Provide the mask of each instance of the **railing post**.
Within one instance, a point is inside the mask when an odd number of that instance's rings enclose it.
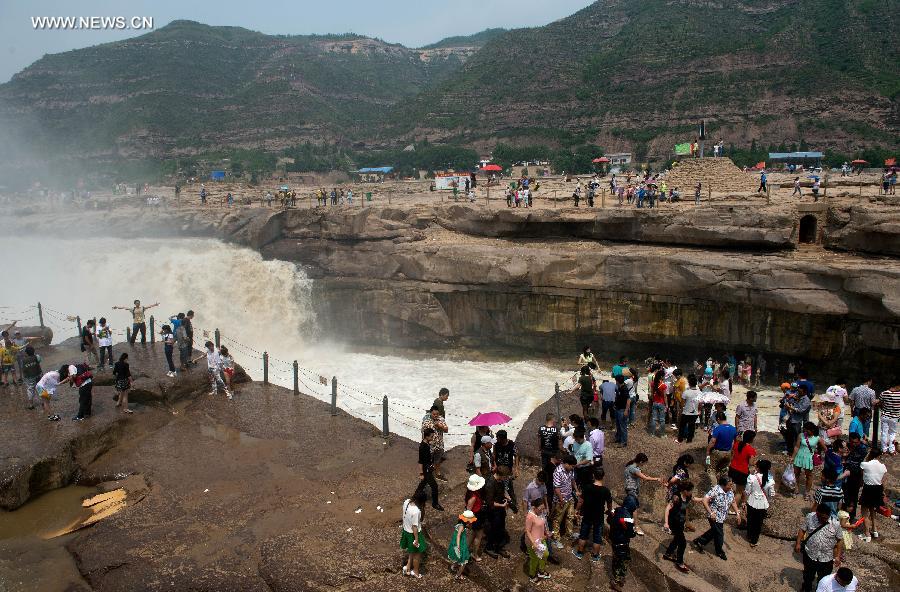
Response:
[[[332,377],[332,387],[331,410],[331,415],[333,416],[337,415],[337,382],[336,377]]]
[[[219,348],[221,340],[220,331],[217,327],[214,332],[214,336],[215,344],[216,348]]]
[[[149,328],[150,332],[150,340],[151,344],[155,343],[155,322],[154,317],[155,316],[151,315],[149,321],[150,319],[150,324]]]
[[[129,343],[131,343],[131,327],[126,326],[126,338]]]
[[[298,362],[295,360],[293,363],[293,385],[294,395],[299,395],[299,369]]]
[[[383,413],[383,427],[382,434],[385,439],[389,436],[389,430],[388,397],[384,396],[382,401]]]
[[[38,302],[37,307],[39,319],[40,326],[43,328],[44,327],[44,323],[42,306],[40,302]]]
[[[80,316],[76,316],[76,320],[78,333],[79,338],[81,338],[82,332],[82,325],[81,321]]]
[[[554,396],[556,401],[557,413],[557,421],[561,423],[561,407],[559,394],[560,392],[560,387],[558,381],[555,385],[555,394]]]
[[[872,447],[879,446],[880,448],[880,437],[879,433],[880,415],[880,406],[873,406],[872,424],[871,445]]]
[[[269,373],[269,357],[267,352],[263,352],[263,364],[264,384],[269,384],[269,379],[268,375]]]

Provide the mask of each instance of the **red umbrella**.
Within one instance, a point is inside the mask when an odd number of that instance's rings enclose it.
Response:
[[[855,165],[864,164],[868,164],[868,161],[860,159],[856,159],[856,160],[851,161],[851,164],[857,164]]]
[[[606,157],[600,157],[592,160],[593,163],[606,163],[610,162],[610,159]]]
[[[510,416],[500,412],[489,412],[487,413],[478,413],[468,424],[472,426],[490,426],[503,424],[511,420]]]
[[[489,164],[485,166],[480,170],[494,172],[499,172],[503,170],[501,166],[494,164]]]

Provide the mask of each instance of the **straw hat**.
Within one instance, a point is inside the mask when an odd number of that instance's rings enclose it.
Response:
[[[458,516],[459,520],[470,524],[475,522],[477,519],[474,513],[470,510],[466,510]]]
[[[477,491],[481,489],[485,484],[485,479],[479,475],[473,474],[468,478],[467,489],[470,491]]]

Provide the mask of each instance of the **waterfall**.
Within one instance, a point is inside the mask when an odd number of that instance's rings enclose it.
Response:
[[[396,355],[375,355],[348,350],[337,337],[319,334],[311,295],[312,281],[294,263],[264,260],[256,251],[210,239],[134,239],[106,238],[64,239],[31,237],[21,246],[27,257],[10,256],[4,271],[14,282],[0,300],[10,311],[43,302],[46,320],[54,330],[56,343],[77,334],[76,327],[63,315],[80,315],[82,319],[105,316],[114,331],[123,331],[132,322],[129,311],[113,311],[111,306],[131,306],[135,298],[147,306],[160,301],[160,306],[147,312],[155,316],[157,333],[169,315],[193,309],[197,348],[219,328],[223,343],[255,379],[262,379],[261,351],[270,354],[270,381],[291,388],[293,359],[301,364],[301,390],[323,400],[330,400],[330,379],[335,375],[339,381],[338,406],[380,427],[382,395],[390,400],[390,429],[418,441],[421,420],[441,387],[447,386],[452,394],[446,406],[451,430],[446,439],[448,445],[466,444],[472,432],[466,421],[480,411],[503,411],[513,418],[507,428],[512,438],[533,409],[552,395],[556,380],[566,389],[570,377],[540,362],[458,361],[432,355],[412,359]],[[22,325],[37,325],[37,318],[23,320]],[[101,226],[85,230],[103,232]]]

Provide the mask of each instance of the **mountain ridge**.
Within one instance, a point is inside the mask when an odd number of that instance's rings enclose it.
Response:
[[[635,152],[639,159],[667,157],[674,142],[691,140],[699,120],[705,120],[711,136],[733,144],[798,142],[850,151],[875,145],[898,146],[900,75],[894,65],[900,61],[899,11],[884,13],[870,0],[601,0],[568,17],[538,28],[490,29],[468,36],[450,37],[417,49],[353,33],[325,35],[270,35],[238,27],[221,27],[180,20],[141,36],[43,57],[0,86],[0,158],[13,162],[59,156],[101,159],[163,159],[232,147],[274,151],[303,142],[348,144],[361,149],[395,147],[423,139],[489,150],[495,143],[565,145],[575,142]]]

